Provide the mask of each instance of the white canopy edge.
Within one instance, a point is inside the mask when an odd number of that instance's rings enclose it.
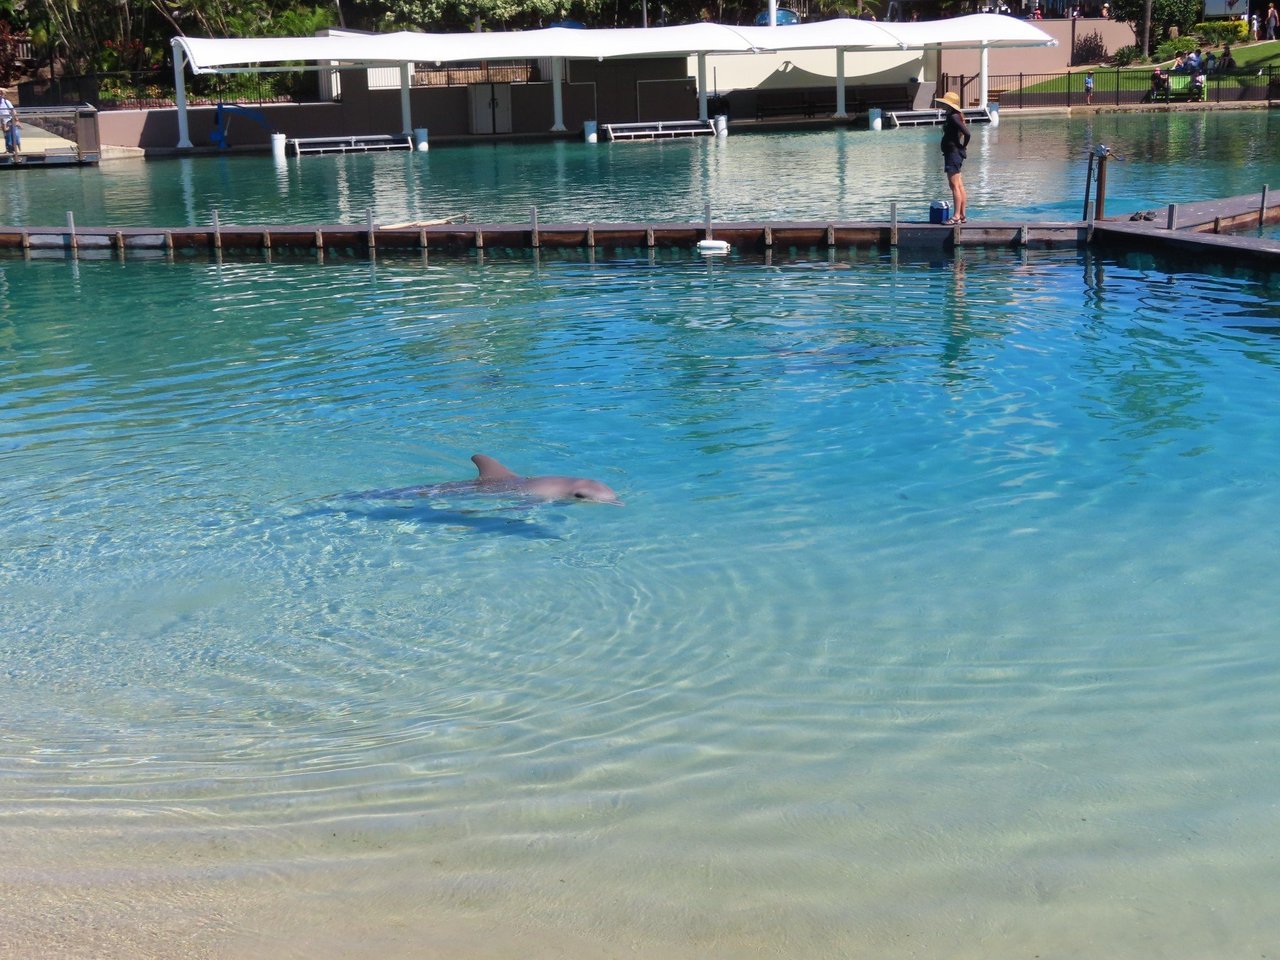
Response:
[[[903,23],[840,19],[778,27],[741,27],[707,23],[648,28],[590,29],[550,28],[526,31],[438,34],[402,32],[388,34],[334,33],[327,36],[238,39],[175,37],[172,42],[195,74],[215,73],[224,68],[297,62],[327,62],[337,64],[420,64],[537,58],[602,59],[770,52],[811,49],[886,50],[988,48],[1055,46],[1057,41],[1028,22],[997,14],[979,14],[943,20]]]

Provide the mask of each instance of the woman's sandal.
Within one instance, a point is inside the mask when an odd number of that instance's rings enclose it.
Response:
[[[961,224],[965,222],[963,218],[956,217],[952,217],[944,222],[944,225],[957,225]]]

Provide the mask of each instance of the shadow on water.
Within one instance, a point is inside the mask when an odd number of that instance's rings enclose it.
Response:
[[[290,515],[288,519],[293,520],[327,516],[383,522],[406,523],[457,530],[462,529],[481,535],[514,537],[532,540],[562,540],[560,534],[524,515],[501,516],[489,511],[438,508],[425,503],[371,503],[366,501],[357,504],[323,506]]]

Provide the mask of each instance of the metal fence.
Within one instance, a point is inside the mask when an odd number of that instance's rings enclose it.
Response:
[[[1113,69],[1093,69],[1094,87],[1091,98],[1085,91],[1086,71],[1046,74],[1021,73],[988,76],[988,98],[1002,109],[1013,108],[1130,105],[1149,103],[1207,102],[1220,103],[1280,100],[1280,69],[1270,66],[1258,70],[1219,72],[1209,74],[1201,90],[1189,74],[1164,74],[1164,81],[1156,81],[1153,70]],[[956,92],[964,104],[977,105],[980,87],[978,75],[945,75],[939,81],[938,90]]]
[[[171,68],[156,71],[103,73],[89,76],[66,76],[19,83],[20,103],[46,107],[87,103],[102,111],[173,106],[176,94]],[[186,94],[189,105],[296,103],[325,101],[318,71],[267,73],[205,74],[186,77]],[[464,86],[477,83],[521,83],[539,80],[538,61],[512,61],[508,62],[465,63],[417,70],[412,79],[413,86]]]
[[[85,76],[65,76],[19,83],[20,102],[25,105],[52,106],[86,103],[103,110],[155,108],[174,105],[175,91],[172,71],[161,70],[144,72],[116,72]],[[218,103],[247,103],[252,104],[313,101],[318,98],[315,74],[300,72],[295,73],[233,74],[224,75],[210,74],[188,77],[186,88],[188,103],[195,105],[210,105]]]

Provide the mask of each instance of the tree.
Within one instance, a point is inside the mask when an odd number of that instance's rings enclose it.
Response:
[[[1201,18],[1204,0],[1113,0],[1111,7],[1111,18],[1129,24],[1133,27],[1138,46],[1150,50],[1168,35],[1169,28],[1176,26],[1181,33],[1189,32]],[[1143,43],[1144,7],[1150,5],[1150,34]]]

